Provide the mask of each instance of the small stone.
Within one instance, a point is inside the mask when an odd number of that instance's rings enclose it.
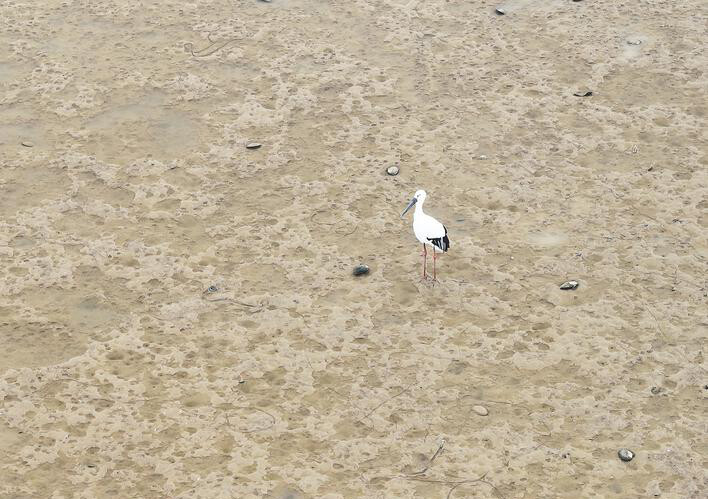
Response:
[[[489,158],[485,155],[481,155],[477,158],[480,160],[485,160]]]
[[[656,395],[661,393],[663,391],[661,387],[656,386],[652,386],[650,390],[652,394]]]
[[[206,291],[208,293],[214,293],[218,291],[218,287],[214,285],[212,285],[208,287]]]
[[[573,290],[578,288],[579,284],[579,282],[574,280],[570,280],[560,285],[560,289],[563,290]]]
[[[481,416],[487,416],[489,413],[488,409],[483,406],[479,405],[472,406],[472,410],[477,414]]]
[[[354,276],[358,276],[368,274],[370,270],[368,266],[361,264],[363,265],[359,265],[354,268],[353,273]]]
[[[30,148],[34,146],[35,145],[31,142],[29,141],[22,141],[21,144],[22,146]]]
[[[387,168],[386,173],[390,176],[394,176],[398,175],[400,170],[399,167],[395,166],[391,166]]]
[[[502,8],[502,7],[498,7],[495,9],[495,13],[498,15],[504,15],[506,14],[505,9]]]
[[[582,92],[575,92],[573,95],[577,97],[588,97],[593,95],[593,93],[592,91],[588,91]]]
[[[639,45],[643,42],[640,40],[627,40],[627,44],[630,45]]]
[[[259,149],[262,145],[262,144],[254,142],[253,142],[246,144],[246,148],[254,150],[255,149]]]
[[[630,461],[635,457],[635,453],[629,449],[623,448],[618,451],[618,455],[621,460],[625,462],[629,462]]]

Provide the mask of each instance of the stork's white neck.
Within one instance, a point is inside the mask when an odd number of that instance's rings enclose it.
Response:
[[[425,201],[426,200],[421,200],[416,203],[415,206],[414,216],[419,214],[423,214],[423,205]]]

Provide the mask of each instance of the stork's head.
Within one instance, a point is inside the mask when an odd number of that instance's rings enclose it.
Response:
[[[401,218],[408,212],[410,208],[414,206],[417,202],[422,204],[425,200],[426,196],[426,192],[423,190],[418,190],[416,192],[406,208],[401,215]]]

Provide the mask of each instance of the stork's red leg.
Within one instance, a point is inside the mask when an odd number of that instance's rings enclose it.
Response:
[[[427,277],[426,271],[427,261],[427,249],[424,243],[423,245],[423,256],[424,260],[423,269],[423,279],[426,279]]]
[[[437,257],[436,254],[434,247],[433,249],[433,256],[434,272],[433,281],[436,281],[436,265],[435,265]]]

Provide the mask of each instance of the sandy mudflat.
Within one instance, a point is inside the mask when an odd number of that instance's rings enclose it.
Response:
[[[0,498],[382,498],[700,498],[708,486],[708,373],[704,351],[708,327],[708,99],[705,1],[508,1],[505,16],[494,15],[495,3],[469,0],[294,0],[166,1],[110,0],[0,1],[0,427]],[[417,187],[428,190],[427,210],[447,225],[453,248],[440,261],[441,284],[420,283],[420,249],[401,211]],[[356,279],[350,272],[358,262],[370,265],[371,274]],[[637,453],[629,464],[616,457],[623,446]],[[575,292],[558,289],[569,278],[581,282]],[[402,173],[390,178],[383,171],[396,163]]]

